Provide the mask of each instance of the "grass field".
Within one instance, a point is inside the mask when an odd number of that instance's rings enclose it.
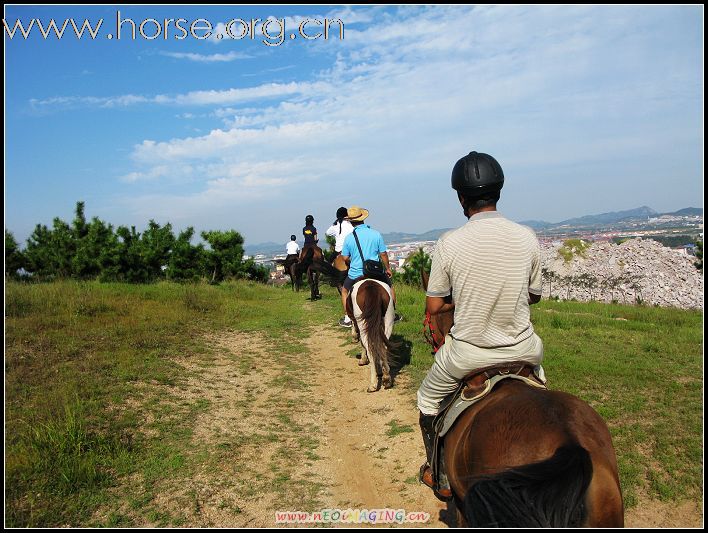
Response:
[[[210,407],[201,399],[181,399],[175,394],[192,372],[177,362],[192,359],[206,366],[213,356],[203,339],[218,331],[258,332],[281,363],[290,386],[308,386],[297,379],[303,374],[292,354],[303,353],[311,327],[336,321],[341,314],[335,292],[327,287],[322,301],[304,306],[304,294],[245,282],[211,285],[136,285],[66,282],[31,285],[6,283],[5,415],[6,419],[6,526],[131,526],[138,515],[157,525],[181,525],[179,516],[160,516],[154,505],[162,479],[189,479],[200,467],[223,464],[232,455],[218,443],[198,451],[192,448],[194,419]],[[629,508],[643,498],[673,501],[702,499],[702,312],[628,306],[544,301],[533,309],[533,322],[546,347],[544,364],[550,387],[571,392],[588,401],[608,422],[618,454],[625,502]],[[423,292],[398,286],[399,310],[407,319],[396,326],[395,338],[400,344],[399,355],[414,385],[419,383],[433,360],[422,336]],[[303,460],[316,460],[318,441],[282,432],[297,425],[282,411],[279,425],[262,439],[286,439],[293,445],[281,452]],[[258,484],[287,499],[292,472],[275,471]],[[257,370],[258,358],[245,352],[232,370],[246,374]],[[101,512],[119,507],[119,500],[131,513]],[[315,490],[316,480],[310,485],[299,483],[297,490]],[[394,435],[404,430],[393,422],[389,430]],[[411,387],[411,409],[415,409],[415,390]]]

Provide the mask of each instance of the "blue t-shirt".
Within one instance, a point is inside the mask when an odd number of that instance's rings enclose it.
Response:
[[[378,231],[372,229],[366,225],[362,224],[355,227],[356,234],[359,238],[359,241],[365,260],[381,260],[379,254],[387,251],[385,244],[381,235]],[[354,233],[350,233],[345,239],[342,250],[341,255],[350,258],[350,266],[348,274],[348,278],[355,279],[363,275],[363,261],[358,249],[356,241],[354,237]]]

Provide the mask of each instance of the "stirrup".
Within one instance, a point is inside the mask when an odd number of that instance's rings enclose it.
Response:
[[[452,492],[450,488],[441,488],[433,481],[432,468],[426,461],[420,468],[418,480],[424,485],[432,489],[435,495],[440,501],[447,502],[452,500],[453,498]]]

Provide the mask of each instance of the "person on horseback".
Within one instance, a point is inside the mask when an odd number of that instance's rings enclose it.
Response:
[[[335,238],[335,249],[336,255],[342,254],[341,253],[346,237],[352,232],[354,228],[349,220],[346,219],[348,211],[346,207],[340,207],[336,213],[336,219],[331,227],[326,230],[326,235]]]
[[[298,257],[300,249],[296,241],[296,235],[291,235],[290,240],[286,245],[287,258],[285,259],[290,259],[290,256]]]
[[[304,258],[308,248],[317,247],[318,238],[317,233],[317,229],[313,226],[314,221],[314,217],[311,215],[307,215],[305,219],[306,224],[303,228],[304,244],[301,253],[301,260]]]
[[[530,305],[541,300],[541,263],[539,243],[533,230],[506,219],[496,208],[504,182],[503,171],[498,162],[490,155],[473,151],[458,161],[453,168],[451,182],[468,221],[464,226],[446,233],[437,241],[432,257],[431,272],[426,294],[426,311],[433,315],[454,309],[454,325],[435,357],[434,363],[417,392],[417,401],[420,412],[420,423],[427,459],[420,471],[420,481],[435,490],[436,494],[444,499],[451,497],[450,487],[444,474],[434,481],[431,469],[435,431],[433,422],[443,400],[456,390],[461,380],[473,370],[504,362],[525,361],[535,365],[537,374],[544,380],[542,367],[543,346],[530,321]],[[444,302],[452,294],[452,303]]]
[[[374,278],[388,284],[395,304],[395,295],[391,281],[392,273],[385,243],[380,233],[364,223],[369,214],[368,210],[353,205],[347,211],[347,220],[353,225],[353,231],[345,238],[341,254],[349,266],[348,275],[344,282],[341,293],[344,316],[339,322],[340,326],[351,327],[353,323],[347,314],[347,298],[355,283],[365,277],[364,268],[364,262],[373,261],[382,262],[384,272]],[[401,320],[400,315],[396,315],[396,321]]]

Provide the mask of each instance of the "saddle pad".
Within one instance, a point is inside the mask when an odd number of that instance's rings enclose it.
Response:
[[[452,426],[462,412],[485,397],[494,387],[501,380],[510,378],[524,381],[528,385],[538,388],[546,389],[547,387],[534,380],[514,374],[502,374],[494,376],[486,381],[484,390],[472,398],[467,398],[462,394],[459,395],[448,409],[438,431],[438,437],[442,438]]]

